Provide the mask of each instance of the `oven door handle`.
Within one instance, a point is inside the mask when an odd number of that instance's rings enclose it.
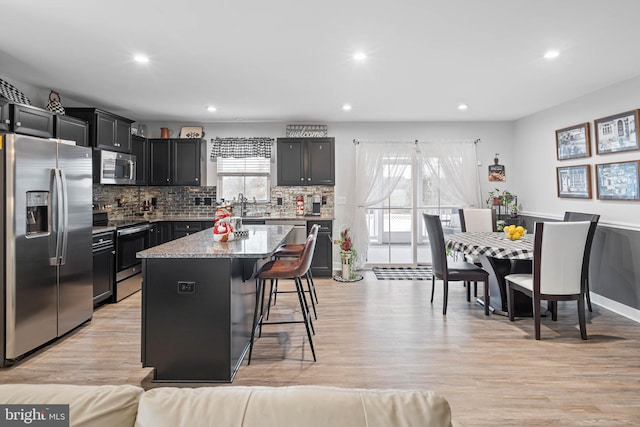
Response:
[[[143,225],[139,226],[125,228],[123,229],[117,230],[117,234],[118,236],[122,236],[134,234],[142,232],[150,229],[152,225],[148,224]]]

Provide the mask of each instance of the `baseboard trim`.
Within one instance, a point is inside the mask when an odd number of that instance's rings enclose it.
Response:
[[[592,303],[596,304],[608,310],[637,322],[640,323],[640,310],[635,309],[597,294],[591,293],[590,295]]]

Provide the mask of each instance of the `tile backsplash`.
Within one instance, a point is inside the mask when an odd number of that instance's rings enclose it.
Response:
[[[216,187],[184,186],[151,186],[145,187],[106,185],[95,185],[93,187],[93,199],[94,209],[101,209],[106,210],[111,218],[133,216],[142,212],[152,212],[158,215],[187,216],[199,217],[213,215],[217,204],[216,197]],[[271,203],[249,203],[247,207],[249,211],[268,212],[284,215],[295,215],[296,200],[299,195],[303,195],[305,200],[305,209],[307,213],[311,211],[312,196],[317,193],[323,197],[325,204],[320,207],[322,215],[332,216],[334,212],[334,186],[287,187],[283,186],[276,186],[271,189]],[[279,197],[283,204],[277,205]],[[151,205],[155,200],[155,206]]]

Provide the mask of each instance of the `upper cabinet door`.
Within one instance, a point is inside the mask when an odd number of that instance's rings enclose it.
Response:
[[[202,141],[199,139],[177,139],[172,141],[173,147],[173,159],[172,163],[173,169],[173,185],[188,185],[197,186],[201,185],[200,178],[201,170],[200,166],[201,154],[201,147]]]
[[[27,105],[17,104],[11,105],[12,113],[12,132],[46,138],[53,138],[54,122],[54,117],[52,113],[46,110]]]
[[[171,185],[171,170],[170,166],[171,162],[171,156],[170,139],[153,139],[148,141],[149,157],[149,185]]]
[[[54,136],[59,139],[75,141],[77,146],[89,146],[88,133],[88,124],[86,121],[65,115],[55,115],[55,121]]]
[[[307,176],[307,185],[335,185],[335,169],[334,138],[315,138],[307,140],[308,161]]]
[[[98,112],[96,120],[96,148],[111,149],[111,150],[117,147],[115,142],[116,128],[116,118]]]
[[[304,163],[305,143],[303,139],[289,138],[279,138],[277,144],[277,185],[289,185],[293,186],[306,185],[306,179],[304,171]]]
[[[10,126],[11,122],[10,115],[10,105],[9,101],[2,98],[0,98],[0,131],[6,132],[10,131]]]
[[[148,144],[147,139],[137,136],[132,136],[132,142],[131,154],[136,155],[136,185],[147,185],[148,177],[148,172],[149,168],[148,163]]]

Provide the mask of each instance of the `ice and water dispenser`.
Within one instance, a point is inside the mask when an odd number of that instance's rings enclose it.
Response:
[[[26,236],[34,237],[40,234],[49,234],[49,229],[48,219],[49,217],[49,191],[30,191],[26,193]]]

